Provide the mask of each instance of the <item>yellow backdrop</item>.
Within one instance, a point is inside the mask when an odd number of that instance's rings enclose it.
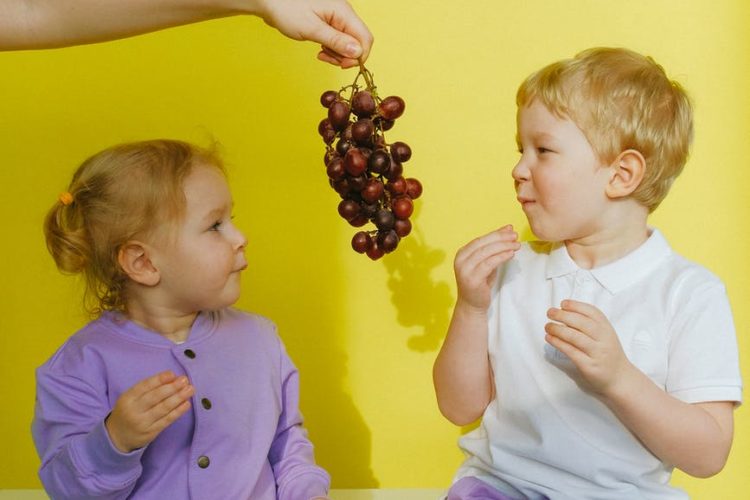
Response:
[[[687,168],[653,218],[679,252],[705,265],[725,280],[734,309],[745,374],[749,373],[750,231],[747,152],[750,70],[748,63],[750,6],[742,0],[712,2],[553,0],[439,2],[425,0],[352,2],[374,32],[376,41],[368,66],[382,95],[397,94],[406,99],[407,111],[387,137],[409,143],[415,152],[405,171],[423,181],[425,193],[417,204],[416,229],[397,252],[376,263],[351,251],[348,243],[354,231],[336,214],[337,196],[327,185],[322,159],[324,149],[315,129],[324,112],[317,100],[322,91],[350,83],[357,72],[339,70],[315,61],[316,46],[287,40],[255,18],[224,19],[111,43],[49,51],[0,53],[0,206],[4,218],[0,256],[3,268],[0,320],[0,438],[5,458],[0,473],[0,488],[38,488],[36,455],[29,434],[34,398],[34,371],[83,321],[78,280],[59,275],[47,254],[41,232],[42,216],[67,184],[74,168],[88,155],[114,143],[158,137],[180,138],[206,144],[214,137],[223,145],[236,201],[236,219],[250,239],[241,306],[273,317],[302,373],[302,406],[320,462],[332,473],[334,488],[446,487],[461,458],[455,442],[462,432],[439,416],[432,389],[431,366],[446,328],[455,292],[451,262],[456,249],[471,238],[507,222],[526,229],[523,215],[515,202],[510,171],[517,157],[514,141],[515,89],[524,76],[545,64],[591,46],[626,46],[653,56],[693,94],[696,113],[696,141]],[[674,481],[699,499],[745,499],[750,486],[750,417],[743,407],[737,411],[734,448],[726,469],[714,479],[698,480],[676,473]]]

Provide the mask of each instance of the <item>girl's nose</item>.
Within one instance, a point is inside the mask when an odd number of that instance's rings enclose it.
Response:
[[[235,227],[235,236],[234,234],[235,247],[237,250],[241,250],[245,248],[248,243],[247,239],[242,231]]]

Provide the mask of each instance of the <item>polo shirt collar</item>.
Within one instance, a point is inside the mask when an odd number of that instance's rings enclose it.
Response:
[[[591,273],[598,282],[612,294],[619,292],[648,275],[660,265],[661,261],[672,253],[671,247],[658,229],[649,228],[651,233],[649,237],[642,245],[623,257],[606,265],[589,270],[583,270]],[[549,279],[575,273],[582,270],[568,254],[566,246],[562,243],[556,243],[551,250],[546,269],[546,278]]]

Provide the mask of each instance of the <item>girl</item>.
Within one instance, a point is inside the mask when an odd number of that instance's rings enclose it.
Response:
[[[247,241],[232,221],[232,200],[220,159],[215,153],[178,141],[160,140],[114,146],[85,161],[44,221],[47,245],[61,272],[84,274],[88,300],[98,317],[74,335],[37,371],[37,398],[32,433],[41,460],[40,477],[48,493],[55,498],[167,498],[298,499],[325,498],[329,485],[328,473],[316,465],[298,407],[298,374],[269,320],[230,308],[240,294],[240,274],[246,267],[244,252]]]

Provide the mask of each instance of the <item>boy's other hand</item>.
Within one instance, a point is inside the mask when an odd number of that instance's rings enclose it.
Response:
[[[518,235],[510,224],[473,240],[458,251],[454,261],[454,270],[456,278],[458,291],[457,307],[463,306],[484,313],[490,305],[491,297],[491,288],[493,284],[497,267],[503,263],[511,259],[520,247]]]
[[[605,396],[612,391],[616,383],[626,380],[625,374],[634,368],[626,356],[614,328],[604,314],[593,305],[573,300],[563,300],[560,308],[549,308],[547,315],[552,322],[546,323],[545,328],[547,342],[569,357],[592,390],[601,395]]]
[[[170,371],[165,371],[141,381],[123,393],[118,399],[113,410],[107,418],[105,424],[111,440],[118,450],[127,453],[144,446],[154,440],[159,433],[190,409],[190,399],[195,391],[185,375],[178,377]]]

